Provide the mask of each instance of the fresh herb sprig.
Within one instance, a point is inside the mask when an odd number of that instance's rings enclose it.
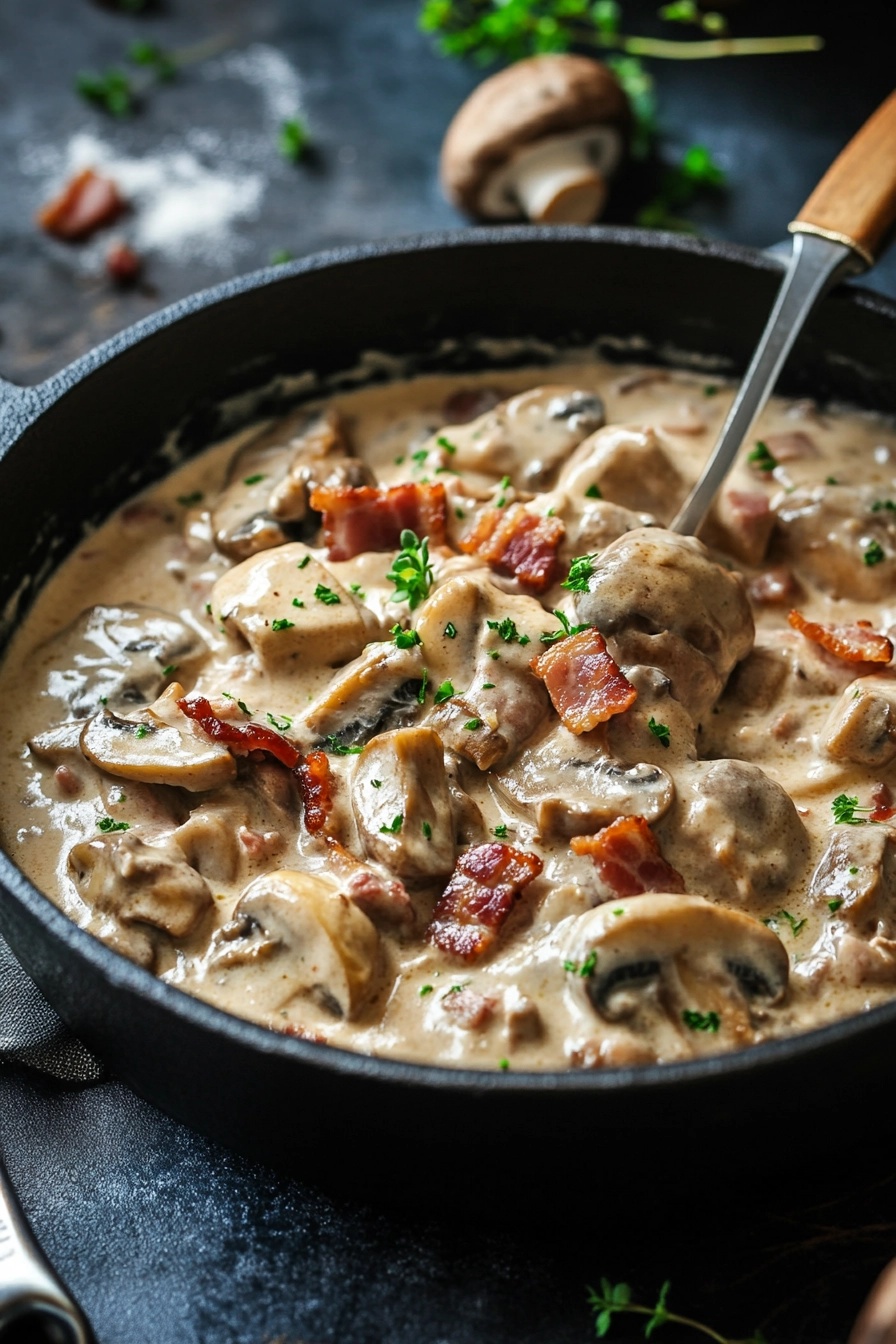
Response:
[[[410,529],[404,529],[400,535],[401,549],[393,562],[386,579],[397,586],[391,600],[398,602],[407,601],[413,611],[428,595],[434,580],[434,575],[429,556],[427,536],[421,539]]]
[[[671,1285],[668,1280],[663,1283],[654,1307],[632,1301],[631,1287],[625,1283],[612,1284],[605,1278],[600,1278],[600,1291],[587,1287],[587,1301],[594,1315],[595,1335],[603,1339],[609,1331],[614,1316],[622,1314],[632,1314],[646,1317],[644,1335],[648,1340],[658,1328],[668,1323],[679,1325],[700,1333],[719,1344],[767,1344],[759,1329],[746,1340],[733,1340],[700,1321],[669,1310],[667,1300]]]
[[[104,71],[81,71],[75,77],[74,88],[82,98],[115,117],[125,117],[136,112],[145,95],[156,85],[171,82],[183,68],[202,61],[218,53],[231,43],[231,37],[228,33],[191,46],[170,50],[144,40],[135,41],[126,50],[124,59],[138,70],[132,72],[118,66],[110,66]]]

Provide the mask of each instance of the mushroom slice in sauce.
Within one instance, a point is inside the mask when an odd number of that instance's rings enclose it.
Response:
[[[177,711],[176,700],[184,694],[183,687],[174,682],[154,705],[150,706],[140,720],[121,718],[107,708],[86,723],[80,735],[81,751],[92,764],[114,776],[159,785],[174,785],[195,792],[216,788],[236,778],[236,763],[227,748],[209,739],[207,735],[194,731],[192,723]]]
[[[377,642],[368,645],[362,653],[335,676],[323,696],[316,701],[304,718],[308,729],[321,737],[337,737],[341,745],[348,746],[366,742],[377,733],[412,721],[420,711],[419,693],[423,685],[424,667],[419,646],[403,649],[391,643]]]
[[[858,679],[846,687],[832,708],[819,736],[820,743],[828,755],[835,760],[871,767],[883,768],[896,759],[896,678],[881,676],[867,676]]]
[[[745,913],[726,909],[699,897],[652,892],[607,903],[574,920],[565,942],[566,995],[584,1025],[595,1013],[605,1026],[611,1043],[615,1027],[642,1040],[656,1059],[674,1059],[745,1046],[761,1039],[770,1008],[782,1004],[788,989],[789,959],[783,944],[769,928]],[[601,1062],[613,1062],[612,1048]]]
[[[147,704],[158,697],[175,670],[185,682],[197,674],[210,651],[201,636],[177,616],[153,607],[131,604],[125,607],[95,606],[85,611],[74,623],[34,653],[34,659],[46,668],[46,694],[64,703],[75,717],[91,716],[103,704],[115,712]]]
[[[579,620],[593,625],[605,636],[619,664],[638,663],[659,667],[669,678],[675,695],[698,719],[714,704],[735,664],[751,650],[754,637],[753,620],[742,579],[711,560],[700,541],[658,529],[643,529],[626,534],[594,559],[587,591],[575,591],[575,608]]]
[[[896,514],[890,509],[875,510],[867,492],[847,486],[826,484],[807,489],[799,489],[785,496],[777,506],[777,549],[790,561],[796,573],[834,598],[883,602],[893,593],[896,582]]]
[[[246,996],[259,1009],[272,1013],[288,1006],[296,998],[311,998],[328,1016],[349,1019],[357,1016],[375,986],[379,965],[379,937],[373,924],[331,879],[281,868],[253,880],[239,898],[231,921],[217,936],[207,964],[206,973],[210,988],[240,979]]]
[[[431,728],[406,728],[380,734],[367,747],[357,763],[351,789],[355,817],[368,855],[401,877],[423,879],[449,874],[454,867],[455,853],[450,796],[441,740]]]

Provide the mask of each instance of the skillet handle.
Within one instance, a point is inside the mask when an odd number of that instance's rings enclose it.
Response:
[[[30,390],[20,387],[0,378],[0,451],[15,438],[20,428],[19,419],[26,403],[30,398]]]
[[[875,111],[835,160],[789,227],[791,233],[813,233],[851,247],[869,267],[873,265],[884,244],[887,233],[896,221],[896,95],[895,91]]]

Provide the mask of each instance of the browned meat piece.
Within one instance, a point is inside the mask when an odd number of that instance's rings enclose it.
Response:
[[[836,760],[877,768],[885,767],[896,758],[896,679],[885,676],[865,676],[849,684],[831,710],[819,736],[820,743],[829,756]]]
[[[686,485],[667,450],[662,446],[653,430],[614,425],[603,428],[580,444],[563,469],[557,484],[574,500],[586,499],[588,490],[597,489],[603,499],[629,510],[648,514],[662,523],[671,521],[686,493]]]

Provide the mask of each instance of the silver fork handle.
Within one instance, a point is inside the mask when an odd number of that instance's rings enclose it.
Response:
[[[29,1338],[45,1338],[48,1344],[91,1344],[92,1337],[82,1314],[44,1258],[32,1236],[0,1163],[0,1343],[5,1339],[8,1328],[20,1328],[26,1321],[32,1329]]]

